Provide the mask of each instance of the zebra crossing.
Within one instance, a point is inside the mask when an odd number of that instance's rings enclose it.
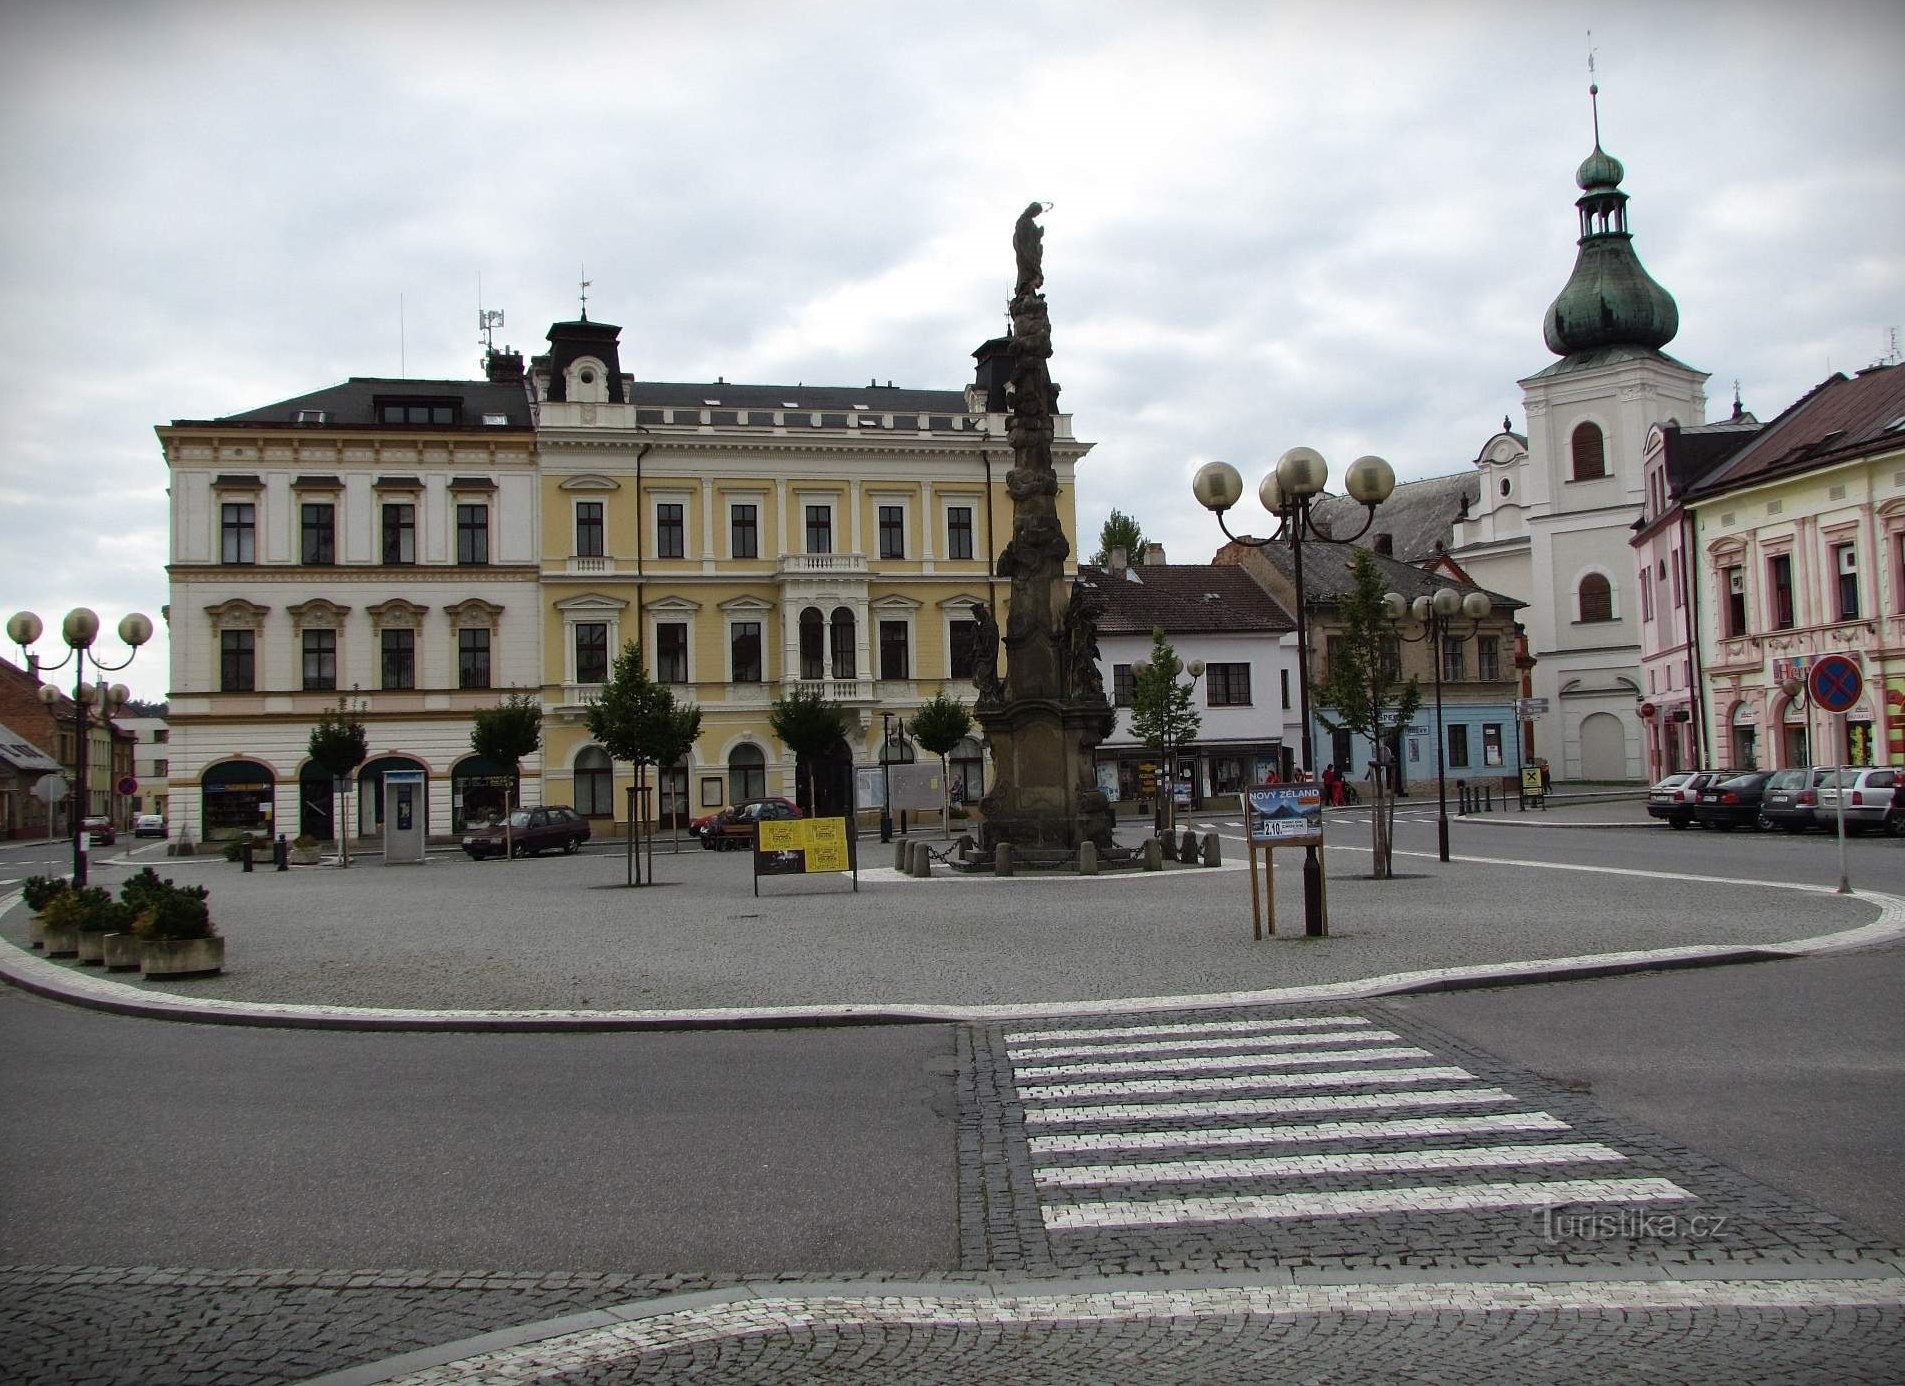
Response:
[[[1002,1037],[1022,1115],[1040,1216],[1047,1233],[1274,1225],[1295,1220],[1503,1212],[1581,1205],[1680,1205],[1693,1197],[1670,1179],[1633,1172],[1629,1156],[1603,1141],[1585,1138],[1565,1121],[1360,1015],[1336,1014],[1007,1031]]]

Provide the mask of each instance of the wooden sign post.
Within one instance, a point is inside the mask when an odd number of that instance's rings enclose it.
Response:
[[[1266,786],[1245,791],[1239,798],[1246,821],[1246,834],[1249,853],[1252,900],[1253,940],[1275,935],[1274,849],[1279,846],[1321,847],[1323,840],[1322,789],[1318,783]],[[1260,909],[1257,882],[1257,855],[1262,850],[1267,911]]]

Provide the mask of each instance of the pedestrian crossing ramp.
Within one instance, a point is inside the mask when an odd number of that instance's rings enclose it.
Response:
[[[1022,1113],[1041,1219],[1049,1234],[1177,1232],[1311,1222],[1507,1213],[1525,1222],[1537,1210],[1570,1205],[1641,1207],[1684,1204],[1692,1196],[1669,1179],[1635,1171],[1631,1157],[1604,1141],[1584,1138],[1568,1122],[1359,1014],[1009,1030],[1004,1037]]]

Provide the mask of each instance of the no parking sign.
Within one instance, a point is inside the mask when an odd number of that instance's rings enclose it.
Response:
[[[1860,666],[1844,654],[1828,654],[1815,660],[1807,672],[1807,688],[1816,707],[1831,713],[1845,713],[1858,703],[1863,693],[1863,680]]]

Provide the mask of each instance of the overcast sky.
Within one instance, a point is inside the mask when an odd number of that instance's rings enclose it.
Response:
[[[1094,449],[1080,469],[1080,547],[1088,554],[1113,504],[1133,513],[1175,561],[1207,561],[1221,536],[1188,492],[1197,465],[1222,457],[1254,480],[1290,445],[1317,446],[1333,467],[1377,451],[1406,479],[1460,470],[1507,415],[1524,427],[1517,380],[1550,364],[1540,323],[1575,259],[1574,169],[1593,146],[1586,61],[1593,32],[1604,148],[1624,162],[1636,249],[1681,309],[1673,355],[1710,374],[1710,416],[1725,413],[1737,378],[1747,406],[1768,419],[1830,373],[1871,365],[1905,321],[1905,153],[1900,142],[1905,6],[1837,0],[1800,4],[964,3],[230,4],[30,3],[0,3],[0,109],[5,119],[0,610],[157,612],[166,600],[166,477],[153,425],[242,411],[357,375],[476,376],[478,283],[518,349],[541,350],[549,322],[573,317],[585,265],[591,317],[622,324],[622,364],[638,378],[961,388],[974,346],[1000,331],[1013,272],[1010,227],[1027,200],[1050,200],[1044,257],[1062,402]],[[162,697],[168,684],[163,633],[122,677],[142,697]]]

